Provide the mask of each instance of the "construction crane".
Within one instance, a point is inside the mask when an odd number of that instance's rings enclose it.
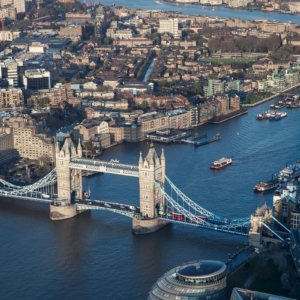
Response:
[[[3,45],[4,57],[5,55],[5,31],[4,22],[4,18],[2,14],[2,29],[3,41]]]

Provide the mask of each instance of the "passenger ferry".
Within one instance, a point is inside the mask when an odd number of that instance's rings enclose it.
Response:
[[[285,112],[277,112],[275,116],[275,120],[278,121],[286,117],[287,115],[287,113]]]
[[[215,169],[220,169],[232,163],[232,159],[230,158],[222,158],[217,161],[215,161],[211,164],[210,168]]]
[[[272,189],[277,188],[280,186],[278,180],[279,179],[273,179],[275,180],[265,181],[267,182],[262,182],[256,185],[255,184],[254,190],[257,192],[264,192]]]
[[[281,170],[278,176],[279,181],[284,182],[286,182],[292,179],[293,178],[293,174],[295,171],[295,178],[299,177],[300,175],[300,165],[298,164],[284,168],[282,171]]]

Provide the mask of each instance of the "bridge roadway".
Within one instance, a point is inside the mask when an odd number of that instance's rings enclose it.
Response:
[[[250,227],[248,227],[244,226],[239,228],[232,228],[226,229],[228,228],[218,228],[214,225],[219,225],[224,224],[219,222],[208,220],[206,221],[209,222],[213,222],[215,223],[211,223],[211,226],[204,224],[198,223],[194,221],[189,219],[185,219],[185,218],[181,220],[175,219],[169,216],[160,216],[159,218],[160,220],[178,224],[180,224],[197,227],[205,229],[219,231],[232,234],[245,236],[248,237]]]
[[[133,218],[135,214],[140,212],[139,207],[132,206],[118,203],[102,201],[98,200],[92,200],[88,199],[84,200],[80,200],[76,199],[75,202],[78,211],[79,210],[104,210],[113,212],[117,213]]]
[[[70,168],[75,169],[93,171],[105,173],[109,173],[113,174],[129,176],[135,177],[139,177],[139,167],[136,165],[127,164],[123,164],[118,162],[114,162],[110,161],[111,162],[97,160],[87,159],[82,158],[78,159],[72,159],[69,165]]]
[[[15,193],[9,193],[13,190],[9,191],[8,189],[0,189],[0,197],[14,198],[16,199],[33,201],[40,202],[51,203],[55,197],[56,198],[57,198],[57,194],[51,195],[50,193],[50,198],[47,198],[43,197],[43,193],[39,192],[32,192],[26,193],[19,191],[21,192]]]

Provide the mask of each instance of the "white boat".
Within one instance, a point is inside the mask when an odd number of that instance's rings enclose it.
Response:
[[[279,181],[284,182],[286,182],[292,179],[293,177],[294,172],[295,174],[295,178],[299,177],[300,175],[300,166],[299,164],[295,164],[285,168],[282,170],[280,172],[278,176]]]
[[[226,166],[231,164],[232,163],[232,159],[230,158],[224,158],[224,157],[222,158],[217,161],[212,162],[210,168],[213,169],[220,169]]]

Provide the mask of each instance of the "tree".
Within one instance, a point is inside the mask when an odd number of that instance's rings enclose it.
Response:
[[[213,38],[209,40],[208,45],[209,50],[213,53],[218,52],[216,51],[220,50],[221,46],[221,40],[217,38]]]
[[[106,37],[105,37],[103,41],[105,42],[103,43],[107,45],[110,44],[111,40],[110,42],[110,38]]]
[[[89,71],[94,71],[95,68],[92,66],[88,66]]]
[[[30,107],[34,106],[34,102],[31,100],[27,100],[27,106]]]
[[[142,109],[146,109],[147,108],[147,104],[144,100],[140,105],[141,110]]]

